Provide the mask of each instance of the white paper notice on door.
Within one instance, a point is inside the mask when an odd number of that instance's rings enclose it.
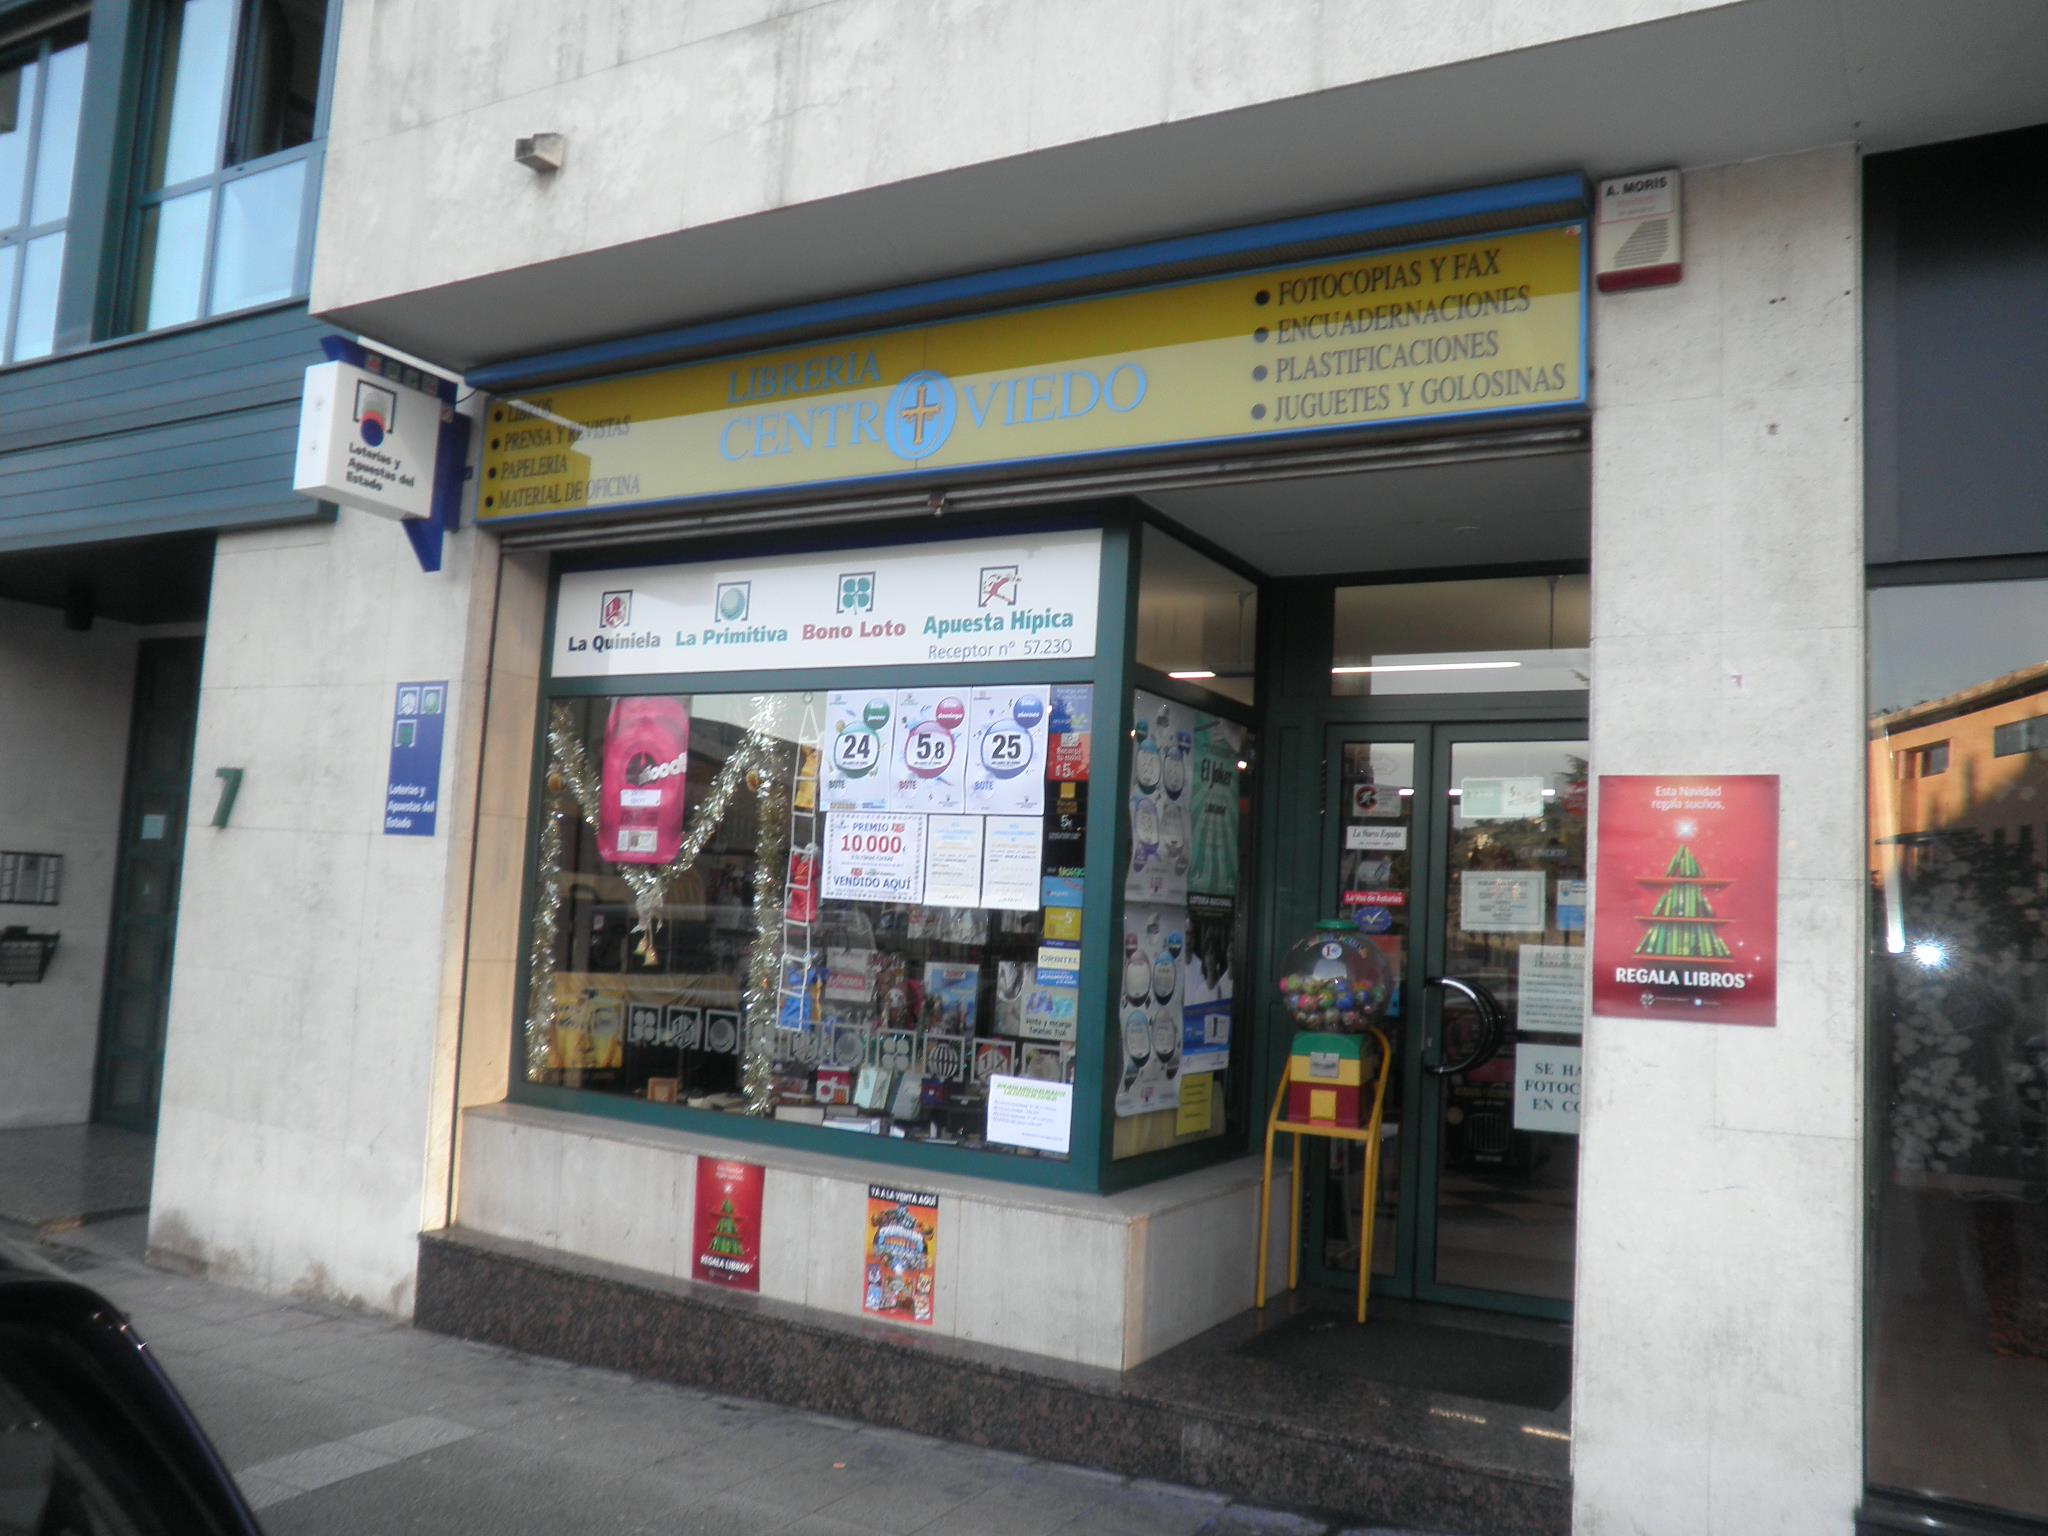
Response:
[[[1524,943],[1519,946],[1516,1024],[1521,1031],[1578,1035],[1582,1033],[1585,1009],[1585,948]]]
[[[1542,815],[1545,781],[1541,776],[1468,778],[1460,781],[1459,814],[1464,823],[1486,820],[1515,820],[1536,819]]]
[[[1043,817],[1033,816],[990,816],[985,818],[981,879],[981,905],[985,908],[1004,910],[1038,910],[1039,904],[1041,858],[1043,839]]]
[[[1542,933],[1545,929],[1546,875],[1540,871],[1489,871],[1467,870],[1461,873],[1460,926],[1465,932]]]
[[[1580,1132],[1581,1078],[1581,1047],[1557,1044],[1523,1042],[1516,1045],[1513,1123],[1517,1131],[1553,1132],[1576,1135]]]

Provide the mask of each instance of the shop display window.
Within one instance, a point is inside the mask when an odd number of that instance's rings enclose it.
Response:
[[[873,1135],[1040,1156],[1070,1155],[1057,1141],[989,1113],[1006,1082],[1073,1083],[1080,1007],[1080,913],[1091,687],[966,681],[939,687],[577,697],[548,702],[522,1039],[528,1083]]]
[[[1129,855],[1126,870],[1115,1034],[1118,1042],[1113,1157],[1122,1159],[1223,1136],[1245,1122],[1242,1038],[1252,1016],[1245,983],[1251,860],[1250,775],[1255,744],[1245,725],[1189,703],[1139,689],[1132,700]]]

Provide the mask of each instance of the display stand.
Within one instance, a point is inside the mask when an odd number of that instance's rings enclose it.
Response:
[[[1358,1126],[1283,1119],[1293,1075],[1292,1057],[1282,1075],[1265,1135],[1263,1175],[1260,1190],[1255,1307],[1262,1310],[1265,1303],[1272,1173],[1276,1135],[1283,1132],[1293,1135],[1288,1248],[1288,1291],[1297,1287],[1300,1251],[1301,1172],[1301,1137],[1310,1136],[1360,1142],[1365,1144],[1364,1186],[1356,1313],[1357,1323],[1366,1322],[1379,1177],[1383,1110],[1392,1052],[1388,1037],[1376,1026],[1368,1030],[1379,1047],[1380,1059],[1367,1124]]]

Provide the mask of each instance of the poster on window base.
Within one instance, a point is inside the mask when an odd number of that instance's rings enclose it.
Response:
[[[1670,775],[1600,776],[1596,873],[1593,880],[1593,1012],[1607,1016],[1769,1027],[1774,1025],[1778,907],[1779,781],[1777,775]]]
[[[760,1229],[765,1171],[758,1165],[699,1156],[694,1207],[693,1275],[696,1279],[731,1288],[759,1292]]]
[[[869,1185],[863,1255],[862,1310],[867,1315],[928,1327],[934,1322],[936,1267],[939,1208],[937,1195],[882,1185]]]

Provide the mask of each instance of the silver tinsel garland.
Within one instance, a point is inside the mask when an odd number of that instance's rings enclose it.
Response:
[[[549,1069],[555,1013],[555,973],[564,888],[575,872],[562,868],[567,817],[572,810],[593,828],[599,821],[602,788],[600,771],[590,760],[571,706],[556,702],[550,711],[546,734],[549,768],[541,809],[536,900],[529,942],[528,991],[523,1033],[530,1081]],[[782,776],[774,771],[776,700],[766,695],[755,697],[746,734],[720,769],[689,822],[676,858],[665,866],[619,865],[612,871],[625,881],[633,895],[641,958],[649,966],[657,962],[652,943],[673,882],[691,870],[724,820],[733,795],[750,781],[757,799],[772,791]],[[748,1078],[755,1074],[755,979],[761,967],[762,927],[761,907],[764,872],[779,901],[782,871],[767,846],[771,837],[786,839],[781,832],[770,833],[765,822],[757,851],[755,879],[756,938],[750,964],[746,1001]],[[768,1029],[759,1043],[761,1080],[767,1084],[772,1043],[775,955],[768,960]],[[753,1093],[749,1090],[749,1112],[766,1113],[765,1085],[761,1110],[753,1109]]]

